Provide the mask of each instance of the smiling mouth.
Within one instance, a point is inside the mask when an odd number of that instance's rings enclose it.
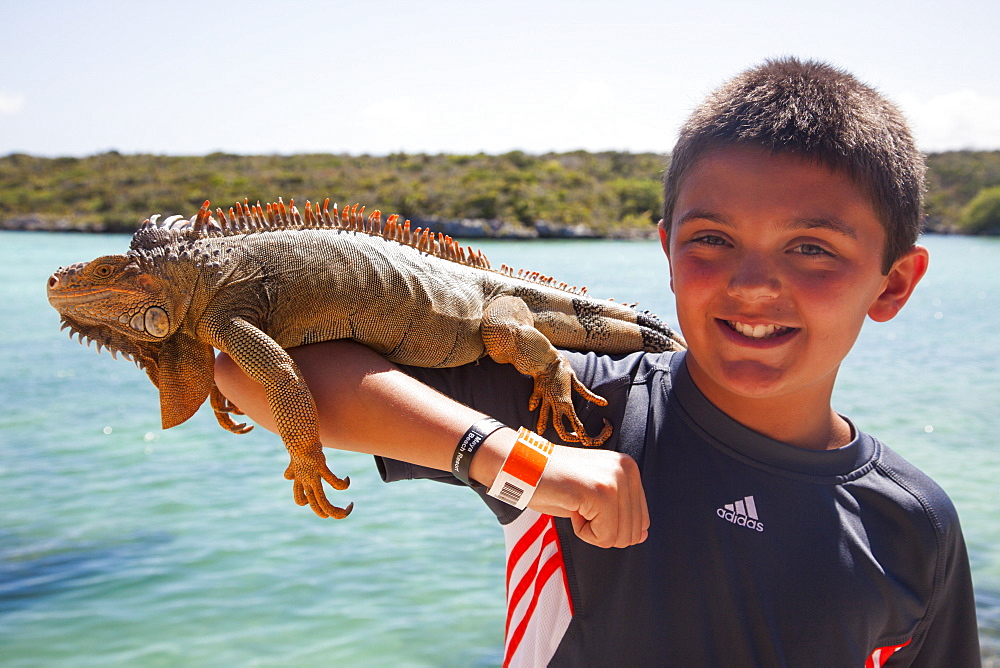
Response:
[[[762,324],[752,325],[736,321],[728,320],[724,321],[729,328],[735,332],[747,338],[758,340],[771,339],[783,336],[795,330],[795,328],[771,324],[766,325]]]

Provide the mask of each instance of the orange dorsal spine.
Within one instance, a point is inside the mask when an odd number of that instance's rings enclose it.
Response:
[[[358,204],[344,207],[342,213],[335,202],[331,207],[329,198],[324,199],[322,205],[306,200],[303,213],[296,208],[294,199],[290,199],[287,206],[280,196],[276,202],[250,204],[248,197],[236,202],[227,212],[217,207],[213,216],[208,199],[188,222],[184,232],[197,237],[232,236],[273,231],[325,229],[343,230],[388,239],[449,261],[550,287],[581,296],[586,296],[587,288],[571,286],[535,271],[516,270],[505,264],[495,271],[482,251],[469,246],[465,248],[451,237],[442,233],[432,233],[429,228],[411,228],[411,221],[405,220],[401,223],[398,214],[389,215],[383,223],[381,210],[374,210],[365,218],[365,207]],[[150,223],[149,218],[142,224],[148,226],[157,224],[155,216]]]

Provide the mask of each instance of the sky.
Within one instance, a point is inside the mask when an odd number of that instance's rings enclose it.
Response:
[[[713,88],[735,74],[766,59],[786,55],[823,60],[850,71],[894,100],[906,112],[922,150],[1000,149],[1000,3],[996,0],[841,0],[750,0],[482,1],[290,0],[282,2],[228,1],[0,0],[0,156],[18,152],[41,156],[84,156],[102,152],[202,155],[217,151],[242,154],[346,153],[350,154],[590,151],[669,152],[684,117]]]

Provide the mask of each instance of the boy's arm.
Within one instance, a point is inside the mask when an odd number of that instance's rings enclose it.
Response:
[[[288,351],[300,369],[314,397],[319,415],[321,440],[326,447],[363,452],[448,472],[457,442],[482,413],[457,402],[403,373],[375,352],[353,341],[341,340],[303,346]],[[557,445],[528,507],[555,516],[571,518],[576,534],[584,541],[602,547],[623,547],[643,541],[650,521],[637,465],[629,456],[606,450],[591,450]],[[220,354],[216,362],[216,382],[221,392],[258,424],[272,431],[276,429],[262,387],[244,374],[229,357]],[[471,462],[471,478],[490,487],[516,437],[512,429],[501,429],[486,439]]]

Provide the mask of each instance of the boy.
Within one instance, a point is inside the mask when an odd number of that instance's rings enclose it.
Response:
[[[665,207],[660,233],[687,353],[610,356],[566,353],[581,381],[609,401],[607,406],[577,405],[587,430],[595,434],[606,418],[617,428],[603,450],[555,446],[525,512],[484,495],[504,526],[507,546],[508,610],[505,663],[525,665],[979,665],[977,629],[968,561],[957,517],[948,497],[929,479],[831,408],[835,375],[867,316],[881,322],[896,316],[927,268],[927,252],[915,245],[922,214],[923,162],[898,111],[867,86],[828,66],[783,58],[744,72],[712,94],[684,126],[665,179]],[[452,370],[407,369],[406,376],[371,352],[346,341],[302,347],[293,354],[317,399],[324,444],[376,454],[385,479],[426,477],[457,483],[450,471],[458,440],[486,413],[513,427],[535,423],[525,407],[531,380],[489,360]],[[519,437],[504,428],[491,432],[473,456],[468,476],[481,495],[495,481]],[[216,371],[221,390],[258,422],[273,429],[262,393],[221,356]],[[448,400],[415,380],[426,381],[463,404]]]

